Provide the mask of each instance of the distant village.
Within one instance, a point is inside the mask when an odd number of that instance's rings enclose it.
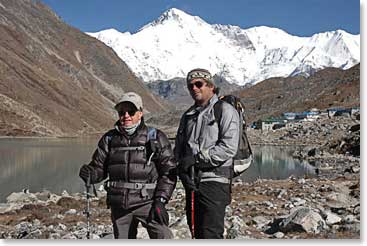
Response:
[[[355,119],[359,120],[360,114],[360,107],[353,107],[351,108],[330,108],[326,110],[322,111],[316,108],[311,109],[310,111],[300,112],[287,112],[283,113],[281,117],[270,117],[263,120],[259,120],[253,123],[248,127],[255,129],[263,131],[267,131],[276,130],[284,127],[289,129],[293,129],[304,122],[309,122],[315,121],[320,118],[327,118],[325,117],[331,118],[341,116],[348,116]]]

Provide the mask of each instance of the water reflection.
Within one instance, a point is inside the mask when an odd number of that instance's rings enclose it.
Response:
[[[297,177],[306,176],[315,176],[315,172],[313,167],[309,163],[305,161],[302,162],[292,157],[292,154],[295,148],[291,146],[253,146],[254,157],[254,163],[242,176],[241,174],[241,179],[247,182],[253,181],[258,178],[269,179],[285,179],[291,176]]]
[[[7,196],[13,192],[18,192],[27,187],[31,192],[41,191],[45,189],[58,193],[66,190],[71,193],[83,191],[84,186],[81,180],[78,176],[80,166],[85,163],[89,162],[99,138],[68,139],[30,139],[0,139],[0,157],[1,161],[0,184],[0,202],[5,202]],[[292,147],[266,146],[253,146],[255,158],[255,163],[240,177],[246,181],[252,181],[258,178],[277,179],[284,179],[292,175],[296,176],[311,175],[315,174],[312,167],[306,163],[301,163],[291,157]]]
[[[44,189],[59,193],[65,190],[72,192],[77,192],[83,190],[83,184],[78,176],[78,172],[81,165],[89,161],[96,146],[97,139],[91,138],[83,139],[0,139],[0,151],[2,172],[0,174],[0,202],[4,202],[6,197],[11,193],[15,191],[20,191],[24,188],[28,188],[32,192],[41,191]]]

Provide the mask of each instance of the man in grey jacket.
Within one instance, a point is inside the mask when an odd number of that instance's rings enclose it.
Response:
[[[187,86],[191,96],[195,103],[183,115],[181,119],[176,138],[175,149],[175,157],[179,164],[178,167],[179,176],[186,190],[186,214],[189,227],[192,228],[193,223],[195,228],[193,237],[198,238],[223,238],[225,209],[230,203],[231,199],[230,191],[233,158],[237,151],[239,140],[239,127],[240,123],[239,116],[234,107],[227,103],[218,99],[217,95],[219,90],[215,85],[210,72],[204,69],[194,69],[187,74]],[[214,105],[221,107],[222,114],[220,119],[216,119],[214,112]],[[194,214],[192,214],[191,193],[194,190]]]

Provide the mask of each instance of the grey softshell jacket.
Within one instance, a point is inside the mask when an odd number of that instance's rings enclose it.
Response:
[[[233,106],[225,102],[222,102],[222,116],[218,126],[214,113],[214,104],[219,100],[216,94],[210,100],[206,107],[198,107],[195,105],[189,108],[183,115],[180,121],[180,125],[177,133],[174,154],[179,164],[181,159],[188,155],[197,155],[200,162],[208,163],[214,167],[210,170],[202,173],[201,182],[210,181],[215,181],[228,184],[230,176],[229,171],[232,166],[233,158],[237,152],[239,141],[239,129],[240,121],[238,113]]]

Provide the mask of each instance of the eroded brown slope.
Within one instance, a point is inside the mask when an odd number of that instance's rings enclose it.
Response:
[[[26,0],[22,1],[0,0],[0,130],[0,135],[17,135],[38,136],[49,135],[54,136],[73,135],[104,131],[112,126],[115,117],[113,107],[123,92],[134,91],[142,95],[147,112],[163,111],[165,107],[162,102],[150,93],[143,84],[119,58],[112,50],[99,41],[66,24],[53,12],[46,6],[37,1]]]

